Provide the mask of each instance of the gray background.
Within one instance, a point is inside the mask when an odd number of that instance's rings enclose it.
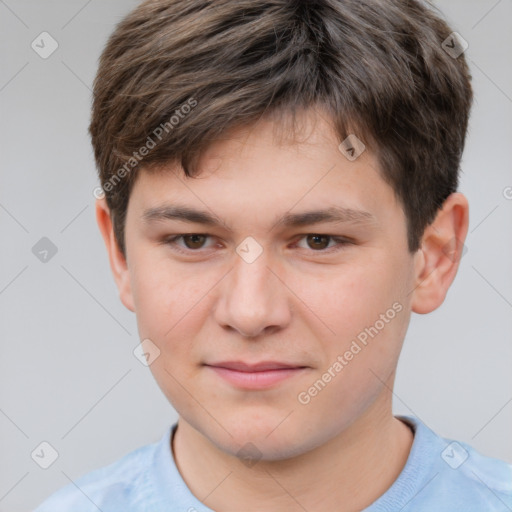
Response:
[[[0,0],[0,32],[2,63],[0,70],[1,147],[0,218],[3,239],[0,270],[1,351],[0,424],[1,454],[0,483],[0,511],[18,512],[31,509],[51,492],[91,470],[111,462],[139,446],[156,441],[177,416],[153,380],[150,371],[131,354],[138,341],[134,315],[122,307],[112,279],[104,246],[95,222],[92,191],[98,184],[87,130],[92,82],[100,52],[115,24],[137,3],[133,0],[51,0],[44,1]],[[512,461],[512,310],[512,199],[511,144],[512,139],[511,0],[489,1],[446,0],[437,2],[453,26],[470,43],[466,54],[473,73],[476,97],[463,164],[461,188],[470,201],[470,226],[460,270],[443,306],[429,315],[413,315],[398,372],[395,394],[395,413],[415,414],[441,435],[468,442],[485,454]],[[59,458],[47,469],[41,469],[30,454],[44,440],[56,448]],[[51,56],[43,60],[31,47],[31,43],[42,32],[47,30],[60,46]],[[33,246],[45,236],[57,247],[57,253],[44,263],[32,253]]]

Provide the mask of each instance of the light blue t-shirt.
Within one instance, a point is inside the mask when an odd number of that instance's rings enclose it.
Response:
[[[444,439],[438,436],[417,418],[409,416],[396,416],[411,426],[414,431],[414,441],[405,466],[392,487],[363,512],[512,512],[512,465],[480,454],[467,444]],[[177,469],[172,453],[170,440],[176,428],[176,423],[167,429],[160,441],[139,448],[111,464],[87,474],[59,490],[38,507],[36,512],[213,512],[191,493]]]

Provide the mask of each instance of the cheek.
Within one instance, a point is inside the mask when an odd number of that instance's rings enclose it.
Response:
[[[191,269],[173,262],[163,260],[158,262],[140,260],[132,277],[132,286],[135,304],[135,308],[140,339],[150,339],[160,350],[160,357],[150,366],[157,380],[163,379],[172,383],[172,378],[166,373],[166,369],[178,378],[193,378],[197,369],[194,365],[200,360],[202,354],[197,353],[200,348],[198,344],[199,335],[212,309],[212,291],[223,274],[212,271],[208,272],[195,268]]]
[[[146,271],[135,273],[133,277],[133,284],[137,321],[140,339],[150,339],[158,348],[160,352],[158,357],[149,367],[158,385],[174,408],[184,414],[193,409],[193,402],[183,390],[182,385],[188,389],[196,376],[197,370],[196,364],[198,360],[194,355],[198,334],[208,310],[208,297],[204,295],[211,287],[206,279],[198,277],[197,272],[190,276],[179,270],[178,266],[165,262],[158,265],[152,263],[139,266]]]
[[[295,291],[307,308],[317,316],[316,322],[322,330],[329,334],[329,338],[333,339],[346,340],[355,336],[366,327],[378,320],[380,315],[385,313],[395,302],[404,303],[404,289],[403,278],[393,265],[383,259],[374,258],[374,261],[363,261],[359,264],[343,265],[318,275],[295,275],[290,288]]]
[[[189,311],[193,312],[193,307],[205,290],[205,283],[200,271],[191,272],[175,262],[171,262],[165,251],[153,249],[141,250],[134,251],[134,263],[131,273],[131,284],[136,310],[137,320],[141,329],[150,331],[145,335],[150,338],[149,333],[157,339],[163,340],[170,334],[169,330],[179,323],[180,319],[185,319]]]
[[[325,355],[323,371],[327,371],[341,356],[343,369],[334,380],[344,387],[349,381],[351,390],[360,395],[373,387],[373,383],[378,384],[376,375],[385,380],[394,368],[400,352],[404,335],[408,322],[407,305],[405,301],[405,281],[399,268],[383,258],[373,264],[363,263],[359,266],[354,265],[347,271],[342,268],[335,278],[331,278],[327,288],[320,286],[315,287],[316,293],[316,304],[310,308],[319,312],[318,316],[328,325],[331,332],[324,338],[323,345]],[[338,398],[343,401],[349,398],[344,395]]]

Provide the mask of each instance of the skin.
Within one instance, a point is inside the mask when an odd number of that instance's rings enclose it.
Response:
[[[413,439],[412,431],[392,414],[391,399],[396,367],[412,311],[423,315],[440,307],[459,267],[460,247],[450,256],[445,249],[454,236],[463,243],[468,230],[468,202],[460,192],[450,195],[424,234],[421,247],[415,254],[408,253],[404,212],[391,187],[381,179],[377,160],[367,149],[352,163],[340,151],[334,130],[317,109],[304,113],[302,138],[294,141],[278,139],[271,117],[232,131],[209,147],[199,162],[202,172],[198,179],[186,178],[177,165],[165,165],[160,172],[140,172],[131,194],[126,219],[126,259],[117,248],[105,199],[96,203],[97,221],[107,247],[112,270],[123,304],[136,314],[141,340],[149,338],[161,352],[149,367],[163,392],[180,415],[172,449],[179,471],[193,494],[216,512],[332,510],[355,511],[368,506],[389,488],[406,463]],[[263,391],[240,389],[222,379],[204,363],[227,360],[290,362],[307,368]],[[365,224],[324,222],[300,227],[271,226],[284,215],[333,205],[368,211],[375,219]],[[360,332],[374,324],[396,302],[403,307],[307,404],[299,403],[298,394],[308,390],[349,348]],[[215,213],[224,223],[215,227],[178,220],[143,221],[143,212],[166,203],[183,205]],[[256,260],[249,264],[234,250],[250,235],[264,250]],[[198,239],[179,239],[175,246],[163,242],[173,236],[193,233],[209,235]],[[238,451],[249,442],[254,461],[245,464]],[[329,238],[310,238],[311,233],[350,239],[351,244],[341,245]],[[176,245],[188,253],[177,252]]]

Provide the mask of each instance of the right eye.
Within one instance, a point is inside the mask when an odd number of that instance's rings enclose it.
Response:
[[[189,234],[183,234],[164,239],[163,243],[171,246],[173,250],[177,250],[179,252],[186,253],[197,252],[204,247],[205,240],[210,236],[206,234],[193,233]],[[179,244],[178,241],[182,241],[184,245]]]

